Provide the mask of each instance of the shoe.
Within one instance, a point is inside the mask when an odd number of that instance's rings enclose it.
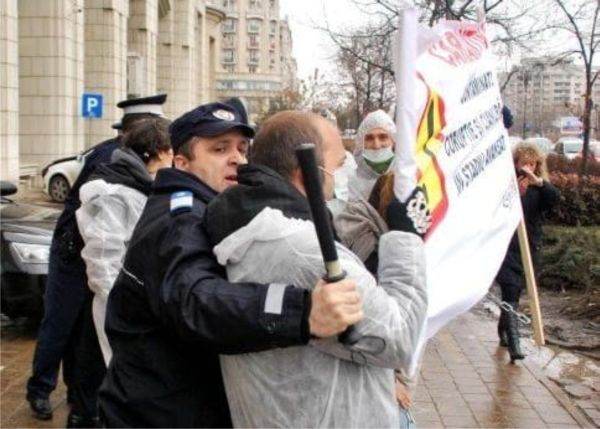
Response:
[[[52,419],[53,415],[53,411],[48,398],[35,398],[29,399],[28,397],[28,401],[33,412],[34,417],[39,420],[47,420]]]
[[[100,427],[99,423],[99,419],[96,417],[89,417],[83,416],[71,411],[68,416],[66,428],[98,428]]]
[[[508,348],[509,353],[512,364],[516,360],[523,360],[525,357],[520,348],[520,342],[518,326],[518,321],[517,317],[514,313],[510,312],[506,312],[506,328]],[[518,308],[518,303],[507,303],[516,311]]]
[[[497,331],[498,330],[499,341],[499,345],[502,347],[507,347],[508,345],[508,341],[506,329],[506,312],[505,310],[501,310],[500,318],[499,318]]]

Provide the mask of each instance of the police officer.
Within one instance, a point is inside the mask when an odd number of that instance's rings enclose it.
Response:
[[[73,427],[87,424],[84,420],[91,416],[81,416],[82,410],[96,409],[96,391],[103,378],[105,370],[91,318],[91,293],[87,286],[85,265],[79,254],[83,244],[77,228],[75,213],[80,206],[79,189],[99,164],[109,162],[112,152],[120,145],[120,135],[97,145],[86,158],[84,166],[65,202],[64,209],[56,225],[51,246],[48,276],[45,295],[45,314],[40,326],[32,367],[32,374],[27,384],[27,399],[36,418],[43,420],[52,419],[52,408],[49,401],[49,395],[55,389],[61,360],[63,364],[63,376],[67,389],[67,400],[72,406],[68,424]],[[123,109],[122,128],[126,131],[132,124],[141,119],[162,114],[162,106],[166,99],[166,94],[123,101],[116,105]]]
[[[159,170],[152,192],[131,238],[122,269],[109,296],[105,329],[114,354],[99,394],[100,417],[107,427],[229,427],[231,422],[217,353],[239,353],[306,344],[311,336],[326,337],[335,335],[362,318],[359,304],[351,310],[345,303],[347,299],[360,303],[355,283],[350,280],[318,287],[312,292],[284,284],[232,284],[225,280],[224,270],[216,261],[203,226],[203,214],[207,203],[223,190],[237,184],[237,166],[246,163],[246,152],[254,131],[244,121],[238,110],[224,103],[211,103],[197,108],[178,118],[170,127],[175,168]]]

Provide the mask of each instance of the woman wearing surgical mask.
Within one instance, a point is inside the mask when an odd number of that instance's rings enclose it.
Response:
[[[356,135],[354,155],[357,167],[353,175],[349,179],[349,200],[368,199],[375,183],[380,176],[388,172],[394,159],[394,140],[396,129],[394,122],[390,116],[382,110],[377,110],[367,115],[360,125]]]

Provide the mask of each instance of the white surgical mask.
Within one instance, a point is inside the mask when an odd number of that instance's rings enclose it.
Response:
[[[348,184],[348,174],[343,165],[342,167],[338,168],[332,172],[323,168],[324,167],[319,167],[322,171],[329,175],[333,177],[334,181],[334,198],[342,201],[347,202],[349,193]]]
[[[391,146],[386,147],[378,149],[364,149],[362,156],[365,160],[368,166],[375,172],[379,174],[382,174],[386,172],[394,158],[394,153]]]

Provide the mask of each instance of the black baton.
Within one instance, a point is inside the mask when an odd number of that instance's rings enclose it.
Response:
[[[326,273],[324,280],[329,283],[340,281],[345,278],[346,274],[342,269],[338,257],[334,237],[333,230],[323,194],[322,187],[315,154],[315,145],[311,143],[306,143],[299,146],[296,150],[296,154],[303,177],[304,185],[311,211],[312,216],[325,265]],[[357,343],[360,337],[354,326],[349,326],[343,333],[339,335],[338,340],[344,344],[349,345]]]

